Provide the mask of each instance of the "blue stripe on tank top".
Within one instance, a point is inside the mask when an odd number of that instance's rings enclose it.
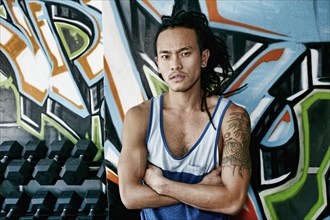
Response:
[[[166,140],[163,128],[163,93],[160,97],[160,124],[159,124],[161,136],[162,136],[162,140],[166,150],[171,157],[176,160],[180,160],[185,158],[186,157],[196,148],[203,138],[205,134],[210,126],[211,123],[209,121],[208,123],[198,140],[184,156],[180,157],[174,157],[170,151],[168,146]],[[221,96],[218,101],[215,109],[212,115],[211,119],[213,120],[213,119],[220,104]]]
[[[163,176],[167,178],[168,179],[178,182],[181,182],[191,184],[196,184],[200,182],[205,175],[206,174],[199,175],[195,175],[190,173],[182,172],[173,172],[165,170],[163,170]]]
[[[153,110],[154,98],[151,99],[150,107],[149,120],[147,133],[146,138],[146,144],[147,146],[148,142],[150,134],[152,123],[153,114]]]
[[[222,123],[224,116],[228,108],[232,102],[229,100],[226,105],[225,108],[224,108],[219,121],[218,124],[218,129],[215,143],[214,150],[214,168],[216,168],[217,167],[217,163],[216,159],[218,155],[216,155],[217,153],[219,139]],[[219,160],[220,162],[220,157]]]

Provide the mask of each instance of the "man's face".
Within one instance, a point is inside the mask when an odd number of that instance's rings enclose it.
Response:
[[[200,84],[201,66],[206,66],[209,55],[209,51],[205,49],[201,55],[195,31],[187,28],[177,27],[178,28],[167,29],[159,34],[157,42],[157,54],[156,61],[158,65],[159,72],[161,73],[170,90],[177,92],[184,92],[192,88],[200,88]]]

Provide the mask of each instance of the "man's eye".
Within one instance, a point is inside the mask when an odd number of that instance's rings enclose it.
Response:
[[[183,51],[182,56],[189,56],[190,54],[190,52],[184,52]]]
[[[164,59],[168,59],[169,56],[167,55],[162,55],[161,58]]]

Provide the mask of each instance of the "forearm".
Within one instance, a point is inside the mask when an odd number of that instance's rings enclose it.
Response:
[[[147,148],[145,144],[145,140],[147,133],[149,117],[150,102],[146,102],[130,109],[125,116],[123,127],[122,142],[122,147],[118,164],[119,187],[121,200],[128,209],[133,209],[154,208],[171,205],[179,202],[178,201],[170,197],[159,195],[147,185],[143,185],[141,181],[144,177],[147,163]]]
[[[159,194],[174,198],[181,202],[203,210],[222,213],[229,214],[236,214],[240,210],[243,205],[245,198],[240,197],[237,193],[232,193],[226,186],[222,185],[216,185],[194,184],[189,184],[167,180],[165,182],[156,189],[155,189]]]
[[[179,201],[167,196],[158,194],[148,186],[141,183],[136,183],[121,187],[120,191],[122,200],[126,208],[131,209],[155,208],[164,207],[162,206],[167,206],[179,203]]]

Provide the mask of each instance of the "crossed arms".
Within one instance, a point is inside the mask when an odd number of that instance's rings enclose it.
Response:
[[[221,130],[223,150],[221,167],[214,170],[205,176],[199,184],[189,184],[173,181],[163,177],[162,171],[158,168],[147,163],[147,150],[145,144],[145,140],[149,118],[149,107],[148,103],[144,103],[129,110],[126,115],[124,123],[122,141],[123,145],[118,165],[119,185],[121,198],[125,206],[129,209],[156,208],[180,203],[184,203],[190,205],[199,209],[233,215],[238,213],[243,206],[246,198],[251,172],[251,163],[249,153],[250,131],[250,124],[249,117],[245,110],[233,104],[229,107],[224,118]]]

